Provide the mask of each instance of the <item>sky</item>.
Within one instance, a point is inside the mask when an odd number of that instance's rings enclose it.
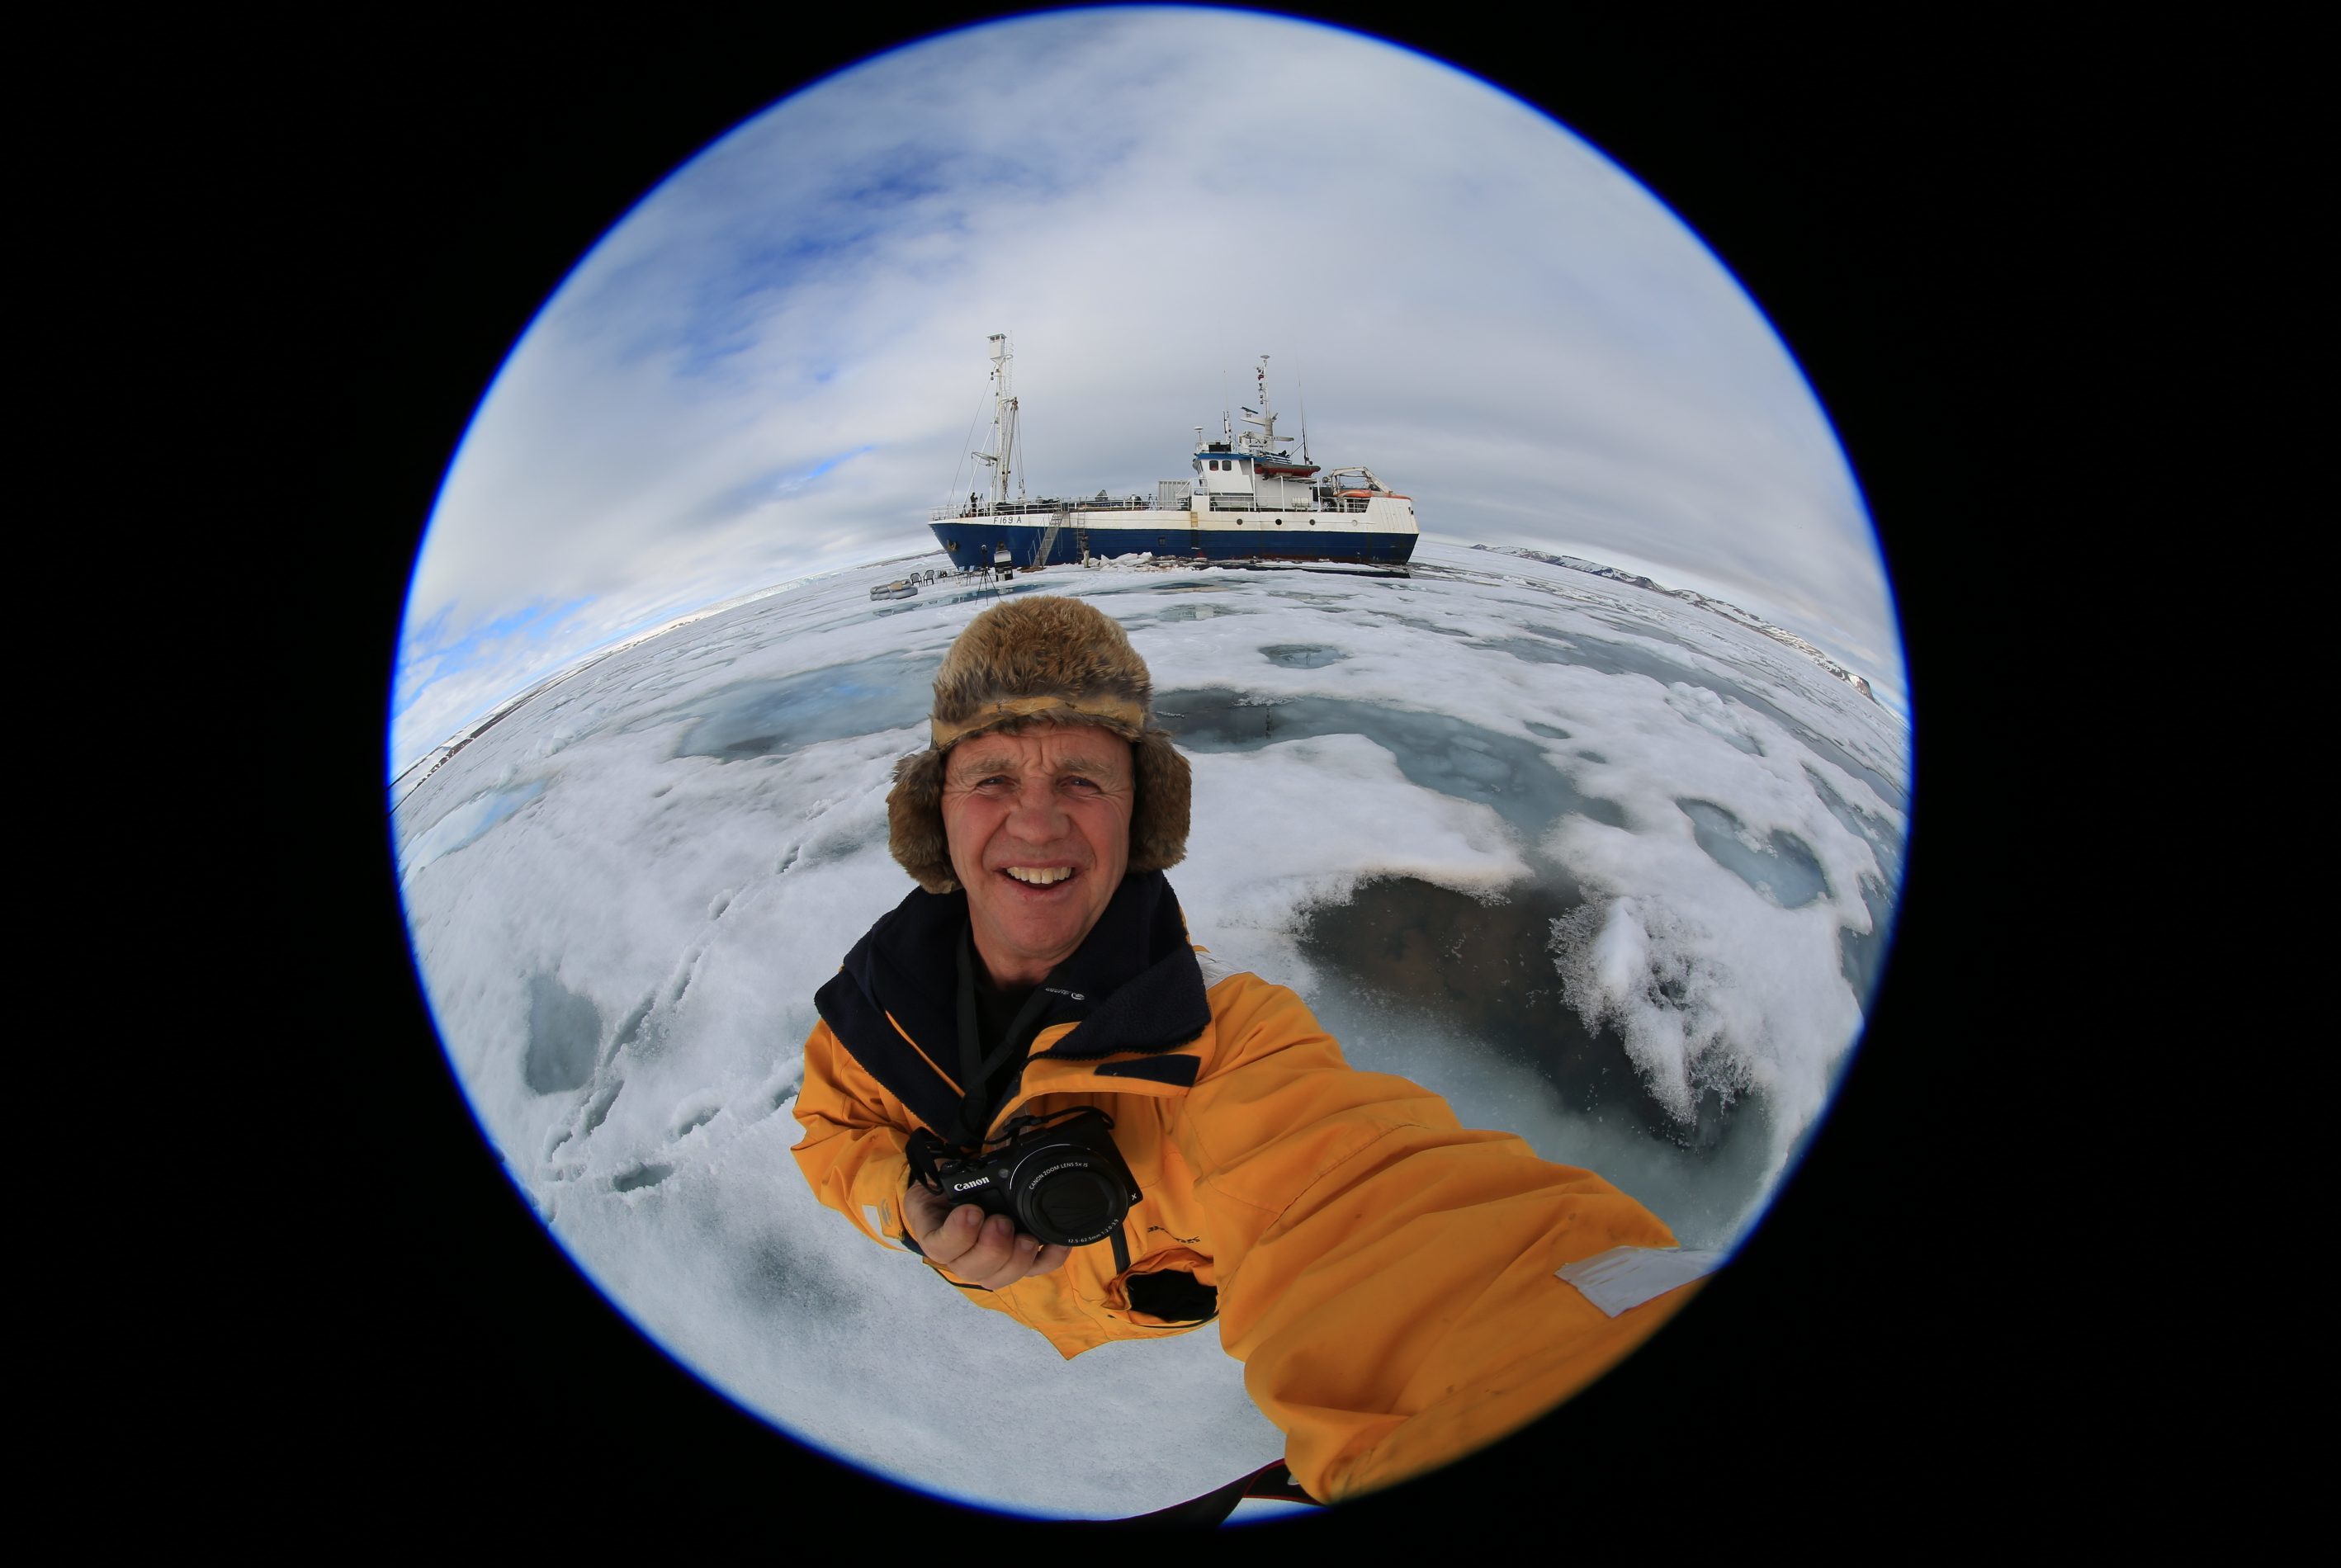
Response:
[[[652,190],[562,283],[496,375],[447,473],[418,562],[401,647],[388,764],[393,776],[499,703],[612,642],[793,580],[932,547],[927,512],[977,486],[967,455],[989,421],[988,334],[1011,335],[1027,483],[1034,493],[1151,492],[1156,479],[1185,477],[1194,429],[1250,397],[1260,353],[1287,432],[1305,411],[1315,461],[1362,464],[1413,499],[1427,535],[1578,553],[1734,601],[1810,640],[1907,710],[1894,617],[1875,540],[1844,457],[1795,362],[1722,263],[1647,191],[1545,114],[1426,56],[1317,24],[1231,12],[1141,7],[1023,17],[927,40],[833,75],[741,125]]]

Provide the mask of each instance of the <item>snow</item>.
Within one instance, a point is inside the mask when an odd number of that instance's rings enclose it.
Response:
[[[1070,1517],[1127,1515],[1193,1497],[1283,1452],[1210,1330],[1063,1359],[1037,1334],[966,1304],[814,1202],[788,1150],[812,996],[859,934],[911,888],[886,851],[884,799],[895,759],[924,743],[925,684],[953,636],[1003,591],[1079,593],[1118,618],[1153,670],[1161,716],[1190,756],[1195,818],[1187,860],[1169,873],[1196,936],[1221,961],[1296,987],[1361,1068],[1400,1072],[1446,1095],[1466,1124],[1516,1130],[1546,1157],[1593,1167],[1652,1206],[1689,1246],[1726,1250],[1755,1222],[1820,1116],[1857,1037],[1898,884],[1908,801],[1908,737],[1894,715],[1779,640],[1679,599],[1559,566],[1424,541],[1412,578],[1200,569],[1138,560],[872,602],[868,587],[935,562],[891,561],[794,585],[596,657],[463,743],[401,801],[393,820],[419,967],[452,1061],[515,1183],[597,1285],[660,1343],[739,1403],[838,1455],[957,1501]],[[1147,1445],[1071,1444],[1041,1469],[964,1438],[964,1413],[994,1407],[1001,1391],[1081,1411],[1093,1430],[1144,1427]]]

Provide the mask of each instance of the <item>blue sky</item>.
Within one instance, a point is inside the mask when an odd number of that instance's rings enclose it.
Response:
[[[926,511],[971,489],[968,429],[987,398],[987,335],[1011,332],[1031,490],[1129,493],[1184,475],[1192,429],[1251,399],[1250,367],[1265,352],[1279,412],[1297,416],[1305,392],[1312,455],[1321,463],[1363,463],[1414,499],[1428,533],[1580,553],[1730,599],[1814,640],[1901,706],[1905,679],[1877,543],[1828,423],[1787,352],[1720,263],[1649,194],[1543,113],[1423,56],[1321,25],[1247,13],[1139,7],[1025,17],[933,39],[842,72],[737,128],[651,192],[568,276],[513,350],[475,415],[439,497],[413,581],[393,712],[393,772],[498,702],[613,640],[729,599],[859,561],[931,547]]]

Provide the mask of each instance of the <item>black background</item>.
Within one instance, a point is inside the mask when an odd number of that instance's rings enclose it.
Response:
[[[2051,1490],[2031,1463],[2077,1417],[2056,1394],[2060,1339],[1992,1285],[1988,1258],[2017,1235],[2007,1192],[2039,1179],[2037,1130],[2006,1089],[2029,935],[1981,918],[1984,895],[2016,871],[1993,829],[1993,783],[2022,661],[2008,601],[1977,602],[1958,568],[1981,528],[2023,528],[2028,399],[2044,365],[2038,297],[2067,198],[2043,173],[2081,156],[2054,50],[1659,10],[1629,24],[1606,7],[1506,23],[1320,10],[1442,57],[1542,105],[1663,197],[1732,268],[1796,354],[1838,429],[1882,532],[1905,622],[1919,752],[1905,910],[1865,1045],[1810,1156],[1740,1259],[1652,1346],[1543,1424],[1477,1460],[1309,1525],[1217,1540],[1216,1552],[1529,1531],[1555,1553],[1837,1540],[1903,1551],[1980,1527]],[[475,1126],[438,1049],[409,964],[383,828],[381,733],[404,583],[443,469],[503,355],[573,263],[673,167],[805,81],[977,12],[900,6],[868,21],[772,9],[675,21],[545,16],[541,30],[389,12],[275,84],[261,172],[297,193],[305,219],[276,302],[305,358],[299,412],[318,471],[302,529],[316,589],[281,610],[289,672],[311,717],[325,838],[287,844],[281,860],[307,962],[294,1048],[324,1067],[344,1118],[330,1202],[309,1224],[307,1291],[275,1438],[301,1494],[367,1539],[483,1531],[552,1544],[743,1543],[786,1554],[833,1523],[882,1551],[987,1551],[1045,1531],[934,1505],[814,1457],[697,1384],[598,1299],[528,1213]],[[1149,1444],[1004,1387],[966,1431],[1045,1470],[1052,1445]]]

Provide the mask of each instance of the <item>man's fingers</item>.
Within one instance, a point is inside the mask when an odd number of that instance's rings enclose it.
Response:
[[[1060,1245],[1043,1245],[1029,1235],[1020,1235],[1006,1216],[987,1215],[976,1205],[962,1205],[944,1210],[945,1199],[913,1185],[905,1206],[914,1236],[926,1257],[964,1280],[991,1289],[1002,1288],[1031,1275],[1051,1272],[1069,1260],[1070,1248]]]
[[[904,1216],[912,1239],[916,1241],[921,1252],[935,1262],[947,1265],[971,1243],[982,1211],[971,1204],[953,1206],[941,1195],[930,1192],[914,1181],[907,1190],[904,1204]]]
[[[1002,1289],[1035,1273],[1041,1273],[1061,1265],[1070,1253],[1064,1246],[1044,1246],[1031,1236],[1017,1234],[1004,1216],[993,1216],[985,1220],[979,1236],[957,1262],[947,1265],[956,1275],[991,1289]]]
[[[993,1289],[1002,1288],[1031,1275],[1045,1272],[1063,1261],[1069,1250],[1061,1246],[1045,1246],[1030,1235],[1013,1234],[1006,1239],[1003,1257],[998,1268],[979,1282]]]
[[[1070,1248],[1060,1245],[1044,1245],[1027,1234],[1015,1236],[1005,1260],[995,1275],[981,1281],[990,1288],[998,1289],[1031,1275],[1046,1273],[1061,1265],[1070,1257]]]
[[[947,1200],[914,1180],[906,1189],[903,1204],[904,1219],[911,1236],[924,1250],[948,1217],[949,1210]]]
[[[985,1216],[980,1208],[971,1205],[951,1209],[942,1219],[931,1238],[928,1254],[937,1261],[963,1274],[970,1254],[980,1243]]]
[[[963,1276],[994,1289],[1021,1277],[1019,1241],[1013,1224],[1003,1215],[984,1216],[971,1245],[952,1269]]]
[[[986,1216],[982,1210],[971,1205],[959,1206],[945,1216],[931,1235],[921,1241],[928,1258],[974,1283],[989,1284],[985,1276],[1006,1256],[1007,1242],[1012,1238],[1012,1227],[1002,1216]]]

